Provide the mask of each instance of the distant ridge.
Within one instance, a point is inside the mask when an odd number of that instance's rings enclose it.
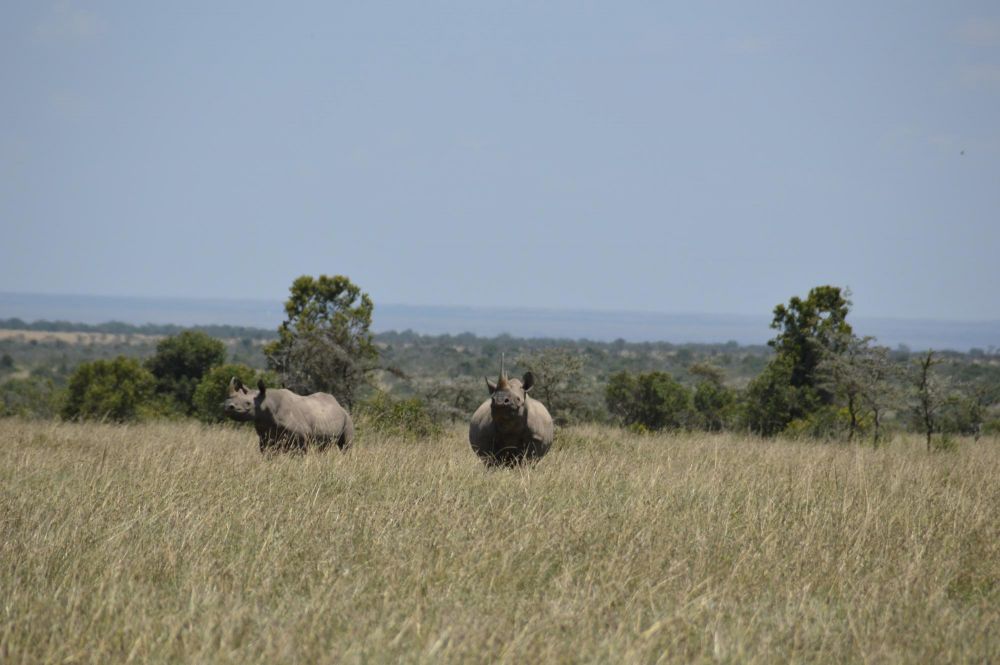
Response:
[[[733,341],[742,345],[763,344],[775,334],[769,327],[770,312],[759,316],[714,314],[682,314],[546,309],[376,304],[373,327],[377,332],[409,329],[422,334],[457,334],[468,332],[487,337],[505,333],[518,337],[611,340],[620,338],[630,342],[663,341],[675,343],[724,343]],[[281,301],[240,299],[154,298],[108,296],[0,293],[0,319],[19,318],[28,322],[42,319],[91,324],[119,321],[131,324],[174,324],[184,326],[226,325],[275,330],[285,316]],[[936,348],[962,351],[1000,347],[1000,321],[973,322],[851,317],[856,333],[875,336],[880,343],[894,347],[903,344],[915,349]]]

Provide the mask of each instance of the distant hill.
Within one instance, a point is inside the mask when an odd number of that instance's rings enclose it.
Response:
[[[456,334],[467,332],[489,337],[504,333],[519,337],[586,339],[608,341],[620,338],[630,342],[661,341],[676,343],[717,343],[762,344],[772,337],[769,311],[758,316],[690,314],[451,306],[415,306],[376,303],[373,326],[378,332],[411,330],[424,334]],[[274,331],[284,318],[281,301],[236,299],[154,298],[8,293],[0,293],[0,319],[67,321],[94,325],[114,321],[135,325],[257,328]],[[850,317],[857,334],[875,336],[883,345],[962,350],[1000,348],[1000,321],[972,322]]]

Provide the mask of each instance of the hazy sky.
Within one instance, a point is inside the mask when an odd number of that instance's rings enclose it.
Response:
[[[185,3],[3,2],[0,16],[0,290],[120,295],[282,298],[298,274],[347,274],[379,303],[460,304],[758,314],[822,282],[850,286],[858,316],[1000,319],[1000,5],[996,2],[759,3],[455,2]]]

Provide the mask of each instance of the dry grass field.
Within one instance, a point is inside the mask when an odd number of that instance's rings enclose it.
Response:
[[[553,452],[533,469],[488,471],[474,458],[460,429],[426,442],[361,433],[352,452],[261,458],[252,431],[174,423],[125,426],[42,423],[0,420],[0,659],[3,663],[216,662],[511,662],[1000,662],[1000,441],[962,442],[956,451],[927,454],[920,439],[894,441],[882,449],[704,435],[633,436],[611,429],[584,428],[559,431]]]
[[[38,331],[0,329],[0,340],[13,340],[21,342],[42,342],[46,343],[61,342],[68,344],[92,345],[131,344],[153,344],[163,337],[141,334],[124,334],[81,332]]]

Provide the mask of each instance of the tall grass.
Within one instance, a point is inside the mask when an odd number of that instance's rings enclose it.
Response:
[[[897,440],[881,449],[748,439],[725,435],[636,436],[597,427],[562,430],[551,453],[530,470],[484,470],[459,429],[423,442],[361,432],[352,452],[261,458],[253,431],[179,423],[126,426],[31,423],[8,419],[0,426],[0,662],[518,662],[1000,662],[1000,441],[964,442],[952,453],[927,453],[918,439]]]

